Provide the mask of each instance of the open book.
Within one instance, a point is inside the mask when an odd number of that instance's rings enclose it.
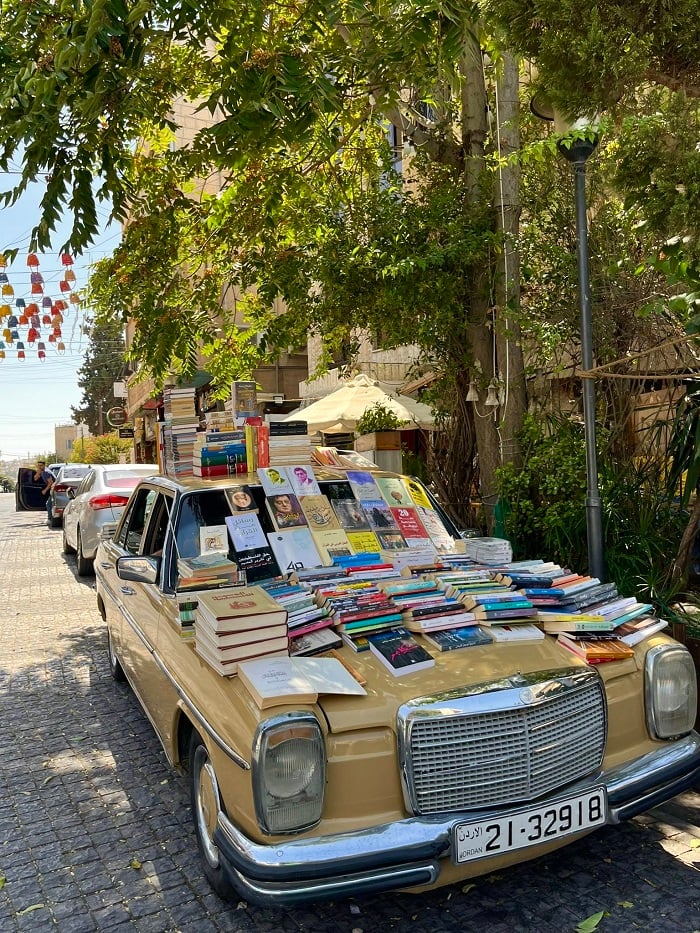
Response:
[[[312,657],[293,657],[287,658],[276,657],[256,659],[239,663],[238,676],[255,700],[258,706],[263,709],[271,706],[315,702],[320,694],[365,695],[366,691],[337,659]]]

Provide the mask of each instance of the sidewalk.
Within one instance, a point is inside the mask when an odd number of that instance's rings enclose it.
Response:
[[[76,578],[73,559],[61,555],[61,530],[48,530],[43,513],[15,513],[12,495],[0,496],[0,933],[87,933],[101,931],[157,933],[231,931],[289,933],[469,933],[564,933],[600,910],[607,912],[597,929],[603,933],[644,930],[654,933],[700,933],[700,793],[688,792],[662,808],[621,826],[607,828],[548,857],[467,884],[420,895],[395,894],[281,910],[264,910],[242,903],[226,906],[210,889],[202,873],[191,822],[187,781],[171,770],[150,725],[127,685],[114,683],[108,669],[104,628],[96,609],[92,578]]]

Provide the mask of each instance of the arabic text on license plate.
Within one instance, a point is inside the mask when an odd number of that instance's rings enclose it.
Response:
[[[544,805],[515,812],[505,816],[456,824],[453,830],[453,859],[458,863],[501,854],[556,839],[604,824],[606,820],[605,792],[603,788],[597,788],[583,794],[551,801]]]

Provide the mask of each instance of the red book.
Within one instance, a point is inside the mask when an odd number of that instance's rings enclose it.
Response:
[[[262,423],[257,427],[256,434],[257,464],[258,467],[266,467],[270,465],[269,439],[270,435],[270,429],[268,423]]]

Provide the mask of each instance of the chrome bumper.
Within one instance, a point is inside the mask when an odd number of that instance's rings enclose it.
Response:
[[[428,885],[437,881],[440,873],[440,859],[450,856],[452,828],[473,814],[463,812],[445,817],[425,818],[415,817],[348,833],[286,840],[270,845],[259,844],[245,837],[224,815],[220,816],[215,838],[223,864],[237,890],[252,902],[279,905]],[[566,792],[578,792],[595,785],[605,785],[608,797],[607,824],[615,824],[643,812],[700,783],[700,735],[694,733],[618,768],[600,773],[566,788]],[[504,811],[478,811],[478,819],[504,815]],[[484,872],[490,860],[485,859]]]

